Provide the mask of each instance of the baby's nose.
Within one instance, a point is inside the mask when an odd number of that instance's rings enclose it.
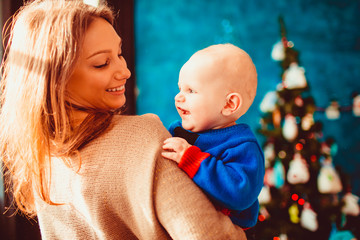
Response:
[[[184,99],[184,97],[182,93],[180,91],[175,97],[175,101],[177,102],[185,100]]]

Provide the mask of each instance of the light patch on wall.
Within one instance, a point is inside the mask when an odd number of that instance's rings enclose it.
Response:
[[[98,7],[99,4],[99,0],[83,0],[84,3],[95,7]]]

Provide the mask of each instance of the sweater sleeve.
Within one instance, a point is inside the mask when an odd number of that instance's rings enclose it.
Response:
[[[192,154],[184,154],[184,155],[179,165],[187,167],[183,168],[197,185],[216,200],[228,208],[235,210],[244,210],[253,204],[256,200],[261,190],[263,184],[264,168],[264,160],[262,152],[256,142],[246,142],[229,149],[225,150],[221,156],[216,157],[209,154],[197,151],[193,157],[188,157]],[[193,160],[194,156],[197,160]]]
[[[182,239],[193,240],[197,239],[218,240],[230,240],[235,239],[239,240],[246,239],[244,232],[240,227],[233,224],[229,217],[216,210],[213,205],[204,194],[184,172],[176,166],[176,162],[168,161],[159,157],[156,168],[155,183],[154,190],[155,206],[156,212],[160,222],[169,234],[173,240]]]
[[[202,161],[207,158],[211,156],[210,155],[209,153],[202,152],[198,147],[193,145],[186,150],[180,161],[178,166],[183,170],[192,178],[194,177],[200,166]]]

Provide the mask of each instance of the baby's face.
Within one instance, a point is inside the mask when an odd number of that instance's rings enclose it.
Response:
[[[228,124],[227,120],[222,114],[222,110],[226,103],[226,97],[229,92],[225,86],[226,82],[223,81],[221,71],[221,67],[218,63],[215,66],[212,58],[197,55],[192,57],[182,68],[180,72],[178,84],[179,86],[179,92],[175,98],[175,104],[178,112],[182,120],[182,124],[183,128],[194,132],[198,132],[210,129],[216,129],[226,127]]]

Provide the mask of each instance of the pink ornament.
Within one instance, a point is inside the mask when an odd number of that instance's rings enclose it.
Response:
[[[353,112],[354,116],[359,117],[360,115],[360,94],[358,95],[353,98]]]
[[[265,170],[264,181],[264,183],[265,185],[273,187],[274,185],[275,180],[274,179],[274,172],[273,168],[269,168]]]

